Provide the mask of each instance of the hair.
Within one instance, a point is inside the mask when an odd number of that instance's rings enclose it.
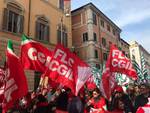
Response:
[[[94,91],[101,95],[101,93],[99,89],[97,88],[96,87],[93,91],[94,93]]]

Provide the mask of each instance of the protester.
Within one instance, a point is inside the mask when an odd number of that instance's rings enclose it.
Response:
[[[123,91],[122,87],[121,86],[117,86],[114,91],[113,96],[112,94],[112,99],[110,103],[108,109],[109,107],[109,111],[118,111],[128,113],[133,113],[133,108],[132,103],[128,95],[126,95]]]
[[[84,109],[83,104],[80,97],[78,96],[73,96],[75,97],[71,97],[73,98],[69,101],[67,109],[68,113],[83,113]]]
[[[105,113],[106,108],[106,104],[105,100],[102,96],[98,88],[96,88],[95,90],[94,88],[92,95],[93,95],[91,99],[89,100],[88,105],[91,105],[92,106],[90,110],[90,113]]]
[[[140,92],[141,94],[136,97],[135,102],[134,109],[135,107],[135,112],[136,112],[138,108],[145,105],[148,101],[148,97],[150,97],[150,90],[148,85],[146,84],[142,84],[140,87]]]
[[[48,113],[48,103],[46,98],[41,94],[39,95],[38,96],[38,101],[36,105],[36,109],[35,109],[34,113]]]
[[[56,99],[56,109],[58,110],[67,111],[67,107],[69,99],[69,93],[72,91],[68,88],[64,90],[65,89],[63,89],[60,94]]]

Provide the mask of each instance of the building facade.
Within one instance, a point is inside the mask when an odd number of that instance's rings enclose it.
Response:
[[[130,47],[129,43],[124,40],[125,39],[120,38],[120,42],[119,40],[120,43],[119,48],[123,53],[126,57],[130,58],[130,54],[129,47]]]
[[[141,68],[141,55],[143,55],[146,62],[146,68],[148,69],[148,73],[150,76],[150,56],[149,52],[144,49],[142,45],[138,44],[136,41],[132,41],[131,43],[130,41],[130,55],[131,59],[135,59],[135,60],[139,65]]]
[[[119,47],[119,44],[121,29],[115,24],[105,15],[94,5],[91,3],[89,3],[79,8],[74,10],[71,12],[72,16],[72,32],[73,46],[75,47],[75,51],[78,56],[89,64],[94,65],[98,68],[102,68],[106,61],[108,56],[110,44],[114,44]]]
[[[20,53],[20,50],[21,36],[23,33],[32,38],[42,43],[47,47],[50,49],[54,49],[54,48],[57,43],[61,43],[62,44],[66,47],[71,48],[72,46],[72,33],[71,20],[70,11],[71,5],[70,1],[58,0],[0,0],[0,65],[3,66],[5,61],[5,52],[8,38],[9,39],[13,40],[13,41],[15,52],[19,57]],[[31,71],[26,71],[27,76],[29,85],[29,89],[32,90],[34,87],[34,83],[35,76],[30,76],[35,74],[35,72]]]

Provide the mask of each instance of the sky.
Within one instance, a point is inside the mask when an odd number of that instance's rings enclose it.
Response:
[[[90,2],[91,2],[99,9],[109,18],[120,28],[122,29],[121,36],[124,40],[128,42],[128,43],[132,41],[136,41],[140,44],[150,53],[150,0],[72,0],[72,5],[71,3],[72,10],[73,10],[82,6]]]

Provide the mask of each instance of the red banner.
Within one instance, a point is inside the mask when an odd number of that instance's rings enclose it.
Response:
[[[106,65],[109,65],[111,73],[112,72],[117,72],[125,74],[129,77],[134,78],[132,79],[137,79],[137,74],[135,70],[132,65],[132,63],[129,58],[128,58],[122,53],[123,52],[119,50],[113,45],[112,44],[108,60]]]
[[[109,57],[106,63],[106,67],[104,73],[103,71],[102,79],[100,87],[100,91],[101,90],[103,95],[108,99],[110,99],[111,94],[116,84],[115,77],[115,72],[117,72],[125,74],[130,77],[134,79],[137,79],[137,74],[135,70],[133,69],[131,61],[119,50],[113,45],[112,44],[111,49],[109,55]]]
[[[79,59],[75,54],[71,53],[69,49],[64,47],[60,45],[57,45],[56,50],[55,48],[54,54],[51,60],[48,68],[49,70],[49,77],[53,80],[60,83],[65,86],[69,87],[72,91],[74,93],[77,95],[79,90],[83,86],[86,81],[91,75],[91,71],[89,66],[84,62]]]

